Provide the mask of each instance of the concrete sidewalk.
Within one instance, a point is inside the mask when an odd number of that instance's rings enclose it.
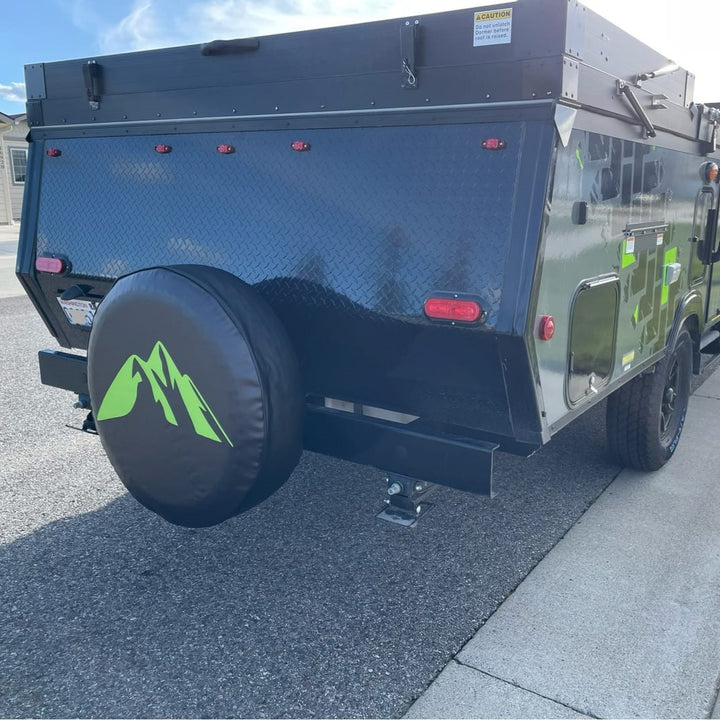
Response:
[[[546,556],[413,705],[405,717],[424,718],[653,717],[691,718],[718,717],[716,703],[720,670],[720,477],[717,465],[720,430],[720,372],[716,372],[693,394],[682,439],[674,458],[656,474],[623,471],[558,545]]]
[[[0,225],[0,298],[11,297],[25,294],[23,289],[15,275],[15,269],[18,239],[20,227],[20,224],[10,225],[3,225]]]

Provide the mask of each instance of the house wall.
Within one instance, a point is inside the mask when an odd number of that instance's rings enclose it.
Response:
[[[6,126],[5,131],[0,125],[0,224],[6,224],[12,221],[19,221],[21,216],[24,188],[24,183],[15,182],[11,159],[12,149],[27,151],[28,146],[25,140],[28,129],[26,122],[22,122],[17,125],[11,126]]]

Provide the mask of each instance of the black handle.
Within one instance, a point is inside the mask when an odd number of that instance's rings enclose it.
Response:
[[[201,45],[200,51],[203,56],[237,54],[254,51],[258,50],[260,44],[258,38],[243,38],[245,39],[223,40],[218,40],[207,43]]]
[[[706,241],[708,249],[709,260],[708,264],[713,264],[720,260],[720,248],[716,248],[717,237],[718,233],[718,208],[713,208],[708,211],[706,234]]]

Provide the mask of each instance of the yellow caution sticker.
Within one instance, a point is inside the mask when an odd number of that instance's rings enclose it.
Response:
[[[474,47],[507,44],[511,43],[512,31],[512,19],[513,9],[510,8],[482,11],[478,11],[474,13],[474,39],[473,43]]]
[[[630,370],[635,357],[635,352],[631,351],[623,356],[621,363],[623,367],[623,371],[626,372]]]

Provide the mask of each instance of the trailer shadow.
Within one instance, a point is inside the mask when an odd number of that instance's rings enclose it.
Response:
[[[167,525],[126,495],[95,512],[60,520],[0,549],[0,668],[0,716],[71,717],[381,717],[398,716],[613,479],[619,469],[605,461],[602,406],[581,417],[530,460],[500,455],[496,467],[498,496],[493,500],[439,488],[430,511],[412,531],[377,520],[384,484],[380,472],[307,453],[289,483],[261,507],[215,528],[193,530]]]

